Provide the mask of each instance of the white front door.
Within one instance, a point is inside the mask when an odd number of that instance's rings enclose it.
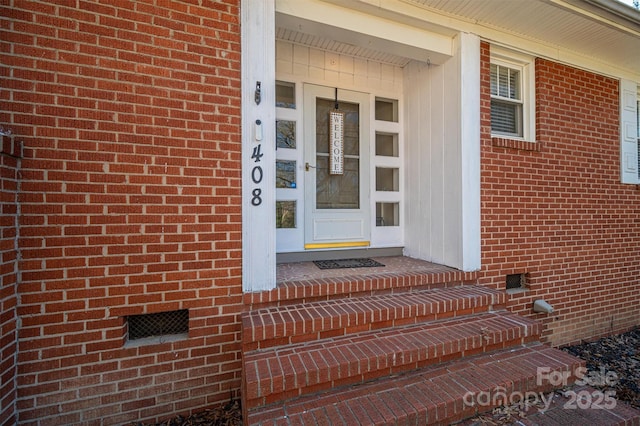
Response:
[[[305,84],[303,89],[304,95],[304,147],[305,219],[305,250],[356,247],[366,247],[370,245],[371,226],[370,197],[370,96],[365,93],[350,91],[315,85]],[[342,152],[332,152],[330,132],[330,112],[335,110],[337,93],[338,112],[343,112],[343,125],[337,138],[342,140]],[[330,155],[337,155],[342,162],[342,172],[334,170],[330,174]]]

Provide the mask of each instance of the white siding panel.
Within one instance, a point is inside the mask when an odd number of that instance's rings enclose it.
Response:
[[[316,68],[324,68],[325,62],[325,52],[317,49],[310,49],[306,48],[309,50],[309,66]],[[277,72],[280,73],[280,69],[277,69]]]
[[[406,119],[405,123],[406,165],[406,218],[405,255],[439,263],[469,271],[480,268],[480,190],[479,167],[480,163],[479,60],[479,38],[463,34],[458,41],[458,50],[455,56],[438,67],[414,62],[404,67]]]
[[[406,219],[405,253],[409,256],[427,260],[433,260],[433,254],[431,248],[432,237],[431,232],[433,210],[430,178],[431,170],[430,160],[433,156],[431,152],[431,104],[432,100],[431,91],[431,68],[421,63],[413,62],[404,67],[405,99],[405,117],[406,187]]]
[[[294,64],[299,64],[305,66],[309,66],[309,49],[306,47],[294,44],[293,47],[293,58]],[[277,42],[280,44],[281,42]]]
[[[357,79],[366,78],[367,75],[368,61],[364,60],[365,59],[356,58],[354,61],[354,70],[355,78]]]
[[[280,69],[284,72],[289,73],[293,73],[293,65],[292,61],[293,55],[293,45],[288,43],[276,42],[276,68]]]
[[[448,76],[445,71],[446,65],[432,67],[432,82],[429,97],[431,105],[431,127],[429,131],[429,141],[431,157],[423,159],[429,172],[428,179],[431,195],[431,239],[430,244],[432,255],[432,260],[437,263],[444,263],[444,222],[446,217],[445,204],[445,197],[450,195],[445,190],[445,185],[449,186],[449,182],[445,182],[444,175],[445,168],[444,159],[444,139],[449,130],[445,126],[445,107],[447,94],[445,90],[446,80]]]
[[[462,198],[461,177],[461,157],[460,78],[453,78],[449,76],[460,76],[459,70],[461,59],[457,54],[443,65],[445,79],[442,84],[445,89],[443,97],[444,103],[442,108],[444,113],[443,120],[443,129],[445,129],[440,142],[443,147],[443,157],[441,161],[443,168],[442,188],[443,192],[443,211],[442,230],[443,234],[442,249],[442,263],[459,267],[461,263],[461,236],[462,232],[461,221]]]
[[[341,73],[346,74],[353,74],[354,72],[354,58],[350,56],[341,55],[339,59],[339,69]]]

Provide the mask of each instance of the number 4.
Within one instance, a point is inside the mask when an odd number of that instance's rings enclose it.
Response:
[[[260,162],[261,160],[261,158],[264,154],[261,153],[261,144],[258,144],[255,148],[254,146],[253,152],[251,158],[254,159],[255,162]]]

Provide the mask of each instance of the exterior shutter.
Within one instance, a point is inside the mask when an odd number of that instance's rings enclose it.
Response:
[[[637,101],[638,87],[636,82],[625,80],[621,80],[620,85],[620,120],[621,126],[620,130],[621,158],[621,179],[622,183],[636,184],[640,183],[640,179],[638,145],[638,120]]]

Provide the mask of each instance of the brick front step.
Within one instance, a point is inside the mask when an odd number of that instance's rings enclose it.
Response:
[[[297,344],[246,353],[244,357],[245,388],[244,399],[247,409],[301,395],[342,385],[358,383],[404,371],[413,370],[437,363],[475,354],[533,342],[539,339],[540,330],[539,323],[505,311],[482,313],[463,318],[457,318],[379,330],[326,339],[305,344]]]
[[[544,392],[552,390],[553,386],[545,377],[555,377],[568,376],[567,384],[575,380],[575,370],[584,364],[576,358],[562,351],[539,344],[525,347],[469,357],[449,363],[436,365],[417,371],[388,377],[357,386],[348,386],[287,401],[283,404],[261,407],[249,411],[245,422],[250,425],[279,425],[316,424],[339,425],[368,424],[390,425],[403,424],[449,424],[491,409],[528,392]],[[542,381],[537,375],[539,366],[548,369]]]
[[[391,271],[377,273],[368,271],[366,275],[300,279],[278,283],[275,289],[267,291],[248,293],[244,293],[244,304],[250,310],[273,306],[280,306],[294,303],[322,301],[378,294],[385,294],[410,291],[418,289],[439,288],[458,286],[462,284],[474,284],[477,280],[477,272],[464,272],[438,265],[428,264],[431,266],[425,266],[425,270]]]
[[[460,285],[456,287],[431,289],[394,294],[383,294],[258,309],[247,312],[242,315],[243,333],[243,352],[349,334],[359,332],[417,323],[463,315],[485,312],[505,306],[505,293],[482,287],[467,285]]]

